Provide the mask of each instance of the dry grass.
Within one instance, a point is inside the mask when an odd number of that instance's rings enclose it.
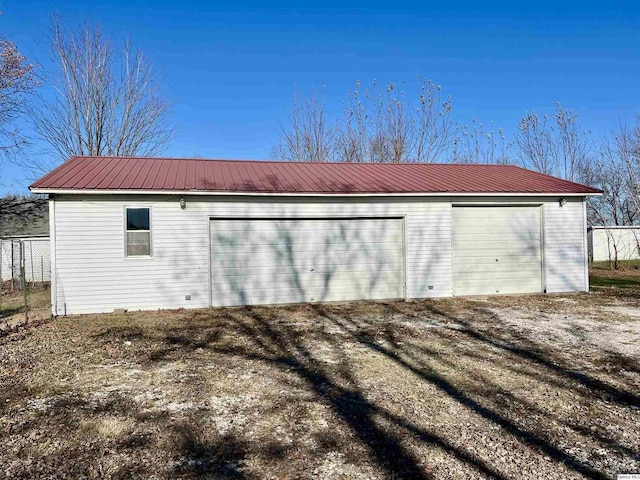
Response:
[[[24,299],[23,292],[19,291],[7,291],[8,282],[5,282],[0,299],[0,318],[23,313],[24,309]],[[27,299],[28,306],[30,310],[40,310],[44,309],[50,311],[50,290],[48,285],[40,286],[28,286]]]
[[[590,280],[593,287],[600,288],[612,288],[632,290],[640,290],[640,261],[635,260],[633,261],[620,261],[618,270],[614,269],[613,262],[596,262],[590,265]]]
[[[639,300],[632,294],[619,295],[610,290],[588,295],[500,297],[474,300],[450,299],[431,301],[138,313],[62,318],[0,339],[0,471],[8,477],[198,478],[614,478],[616,473],[640,471],[639,353],[636,339],[640,335]],[[620,343],[613,341],[607,331],[615,331]]]
[[[136,423],[131,419],[125,418],[123,419],[111,417],[107,417],[96,420],[85,420],[81,422],[79,431],[81,435],[86,436],[90,440],[97,435],[106,439],[122,439],[128,437],[134,429]]]

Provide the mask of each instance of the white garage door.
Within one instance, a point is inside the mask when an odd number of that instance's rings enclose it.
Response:
[[[454,206],[452,210],[453,222],[453,295],[478,295],[502,293],[533,293],[542,291],[542,268],[541,207],[537,206],[487,207]]]
[[[212,220],[210,224],[211,246],[211,273],[212,305],[218,306],[374,299],[403,298],[404,267],[403,258],[403,219],[382,218],[368,219],[255,219]]]

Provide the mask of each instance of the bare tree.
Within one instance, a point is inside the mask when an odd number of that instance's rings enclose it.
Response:
[[[289,124],[281,129],[281,139],[273,153],[280,158],[290,160],[326,161],[333,159],[346,162],[398,163],[403,162],[432,162],[440,159],[449,146],[453,131],[451,119],[451,98],[441,98],[441,87],[428,80],[418,78],[418,92],[412,100],[406,90],[407,82],[403,82],[403,88],[399,88],[392,82],[383,87],[374,80],[369,87],[363,87],[359,81],[345,103],[342,117],[331,122],[326,119],[324,100],[319,100],[315,97],[300,100],[295,96]]]
[[[582,165],[589,161],[589,157],[591,153],[592,145],[590,137],[590,132],[583,132],[576,120],[578,115],[570,110],[566,109],[558,102],[556,112],[554,118],[557,128],[558,149],[557,150],[557,173],[564,178],[573,181],[579,180],[579,176]]]
[[[361,83],[357,81],[355,90],[348,93],[348,99],[344,107],[344,116],[337,129],[337,155],[339,160],[349,162],[398,163],[404,161],[409,152],[411,139],[411,120],[404,103],[405,91],[400,91],[396,96],[394,83],[387,84],[384,93],[380,91],[379,84],[374,80],[369,88],[361,89]]]
[[[581,129],[577,121],[577,114],[557,103],[556,112],[551,118],[546,115],[540,116],[534,112],[528,113],[520,120],[512,145],[515,156],[523,166],[543,173],[557,176],[573,181],[577,180],[583,163],[588,162],[591,151],[591,145],[590,132],[586,132]]]
[[[603,226],[607,241],[607,247],[609,251],[609,259],[614,261],[611,265],[616,271],[620,267],[618,255],[618,238],[611,226],[632,225],[635,216],[629,208],[628,183],[626,173],[619,163],[610,145],[604,145],[599,160],[586,164],[581,173],[581,180],[590,185],[600,188],[603,192],[602,196],[589,198],[587,205],[587,217],[589,225],[598,225]]]
[[[470,127],[466,125],[462,126],[456,126],[454,138],[451,151],[451,163],[501,164],[509,163],[507,155],[507,146],[504,133],[501,128],[495,129],[491,123],[491,129],[485,129],[484,125],[473,118]]]
[[[331,161],[335,146],[334,144],[335,134],[334,128],[328,124],[325,113],[325,103],[324,98],[318,98],[316,94],[307,100],[299,92],[293,94],[289,124],[279,124],[281,135],[280,141],[274,148],[273,155],[283,160],[292,161],[303,161],[320,162]]]
[[[34,67],[18,50],[14,43],[8,40],[0,38],[0,156],[6,156],[27,143],[25,139],[20,133],[14,122],[19,115],[24,112],[25,100],[35,90],[37,83],[34,73]]]
[[[408,83],[403,81],[402,88],[398,88],[396,84],[390,83],[383,88],[375,79],[369,87],[363,88],[360,82],[356,82],[356,89],[348,94],[348,99],[345,104],[344,113],[337,130],[337,154],[339,160],[349,162],[397,163],[410,162],[430,163],[439,160],[448,147],[453,131],[451,117],[452,103],[449,97],[443,99],[441,95],[441,87],[428,80],[417,77],[418,89],[413,98],[407,91]]]
[[[630,217],[630,221],[637,219],[640,214],[640,118],[637,118],[634,125],[621,124],[606,144],[606,153],[610,164],[613,165],[625,175],[626,179],[626,187],[627,199],[630,205],[627,209],[634,217]]]
[[[54,18],[49,38],[51,45],[55,70],[49,81],[53,86],[52,98],[41,97],[29,109],[35,132],[58,154],[58,161],[75,155],[114,156],[145,156],[160,153],[172,136],[173,130],[169,123],[170,104],[161,95],[159,77],[142,52],[134,49],[128,40],[120,47],[114,46],[110,38],[104,36],[99,27],[93,27],[87,23],[79,25],[76,29],[65,29],[59,18]],[[29,164],[31,168],[47,170],[51,165]]]
[[[517,131],[514,136],[513,145],[520,162],[526,167],[542,173],[552,174],[554,170],[554,155],[552,151],[554,147],[554,143],[551,131],[547,124],[548,119],[546,115],[541,118],[536,112],[528,113],[519,122]]]
[[[602,196],[589,198],[587,206],[588,220],[591,225],[603,225],[607,239],[610,258],[613,262],[612,267],[618,270],[621,266],[618,257],[619,243],[622,238],[617,230],[609,227],[635,225],[640,217],[640,187],[639,183],[640,175],[640,129],[638,124],[630,127],[622,123],[615,132],[605,137],[599,150],[597,159],[582,163],[579,174],[580,182],[595,186],[603,191]]]

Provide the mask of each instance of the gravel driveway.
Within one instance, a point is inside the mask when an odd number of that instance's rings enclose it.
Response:
[[[640,297],[607,292],[591,294],[505,297],[405,302],[161,312],[60,318],[0,338],[0,474],[15,478],[51,477],[160,478],[615,478],[615,473],[640,473]]]

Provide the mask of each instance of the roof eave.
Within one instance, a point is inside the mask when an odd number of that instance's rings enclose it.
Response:
[[[213,191],[191,190],[144,190],[122,189],[111,190],[43,188],[30,186],[31,193],[40,194],[89,194],[112,195],[174,195],[231,196],[280,196],[303,197],[422,197],[479,196],[525,196],[574,197],[601,196],[603,192],[389,192],[354,193],[342,192],[333,193],[329,192],[320,193],[314,192],[274,192],[252,191]]]

